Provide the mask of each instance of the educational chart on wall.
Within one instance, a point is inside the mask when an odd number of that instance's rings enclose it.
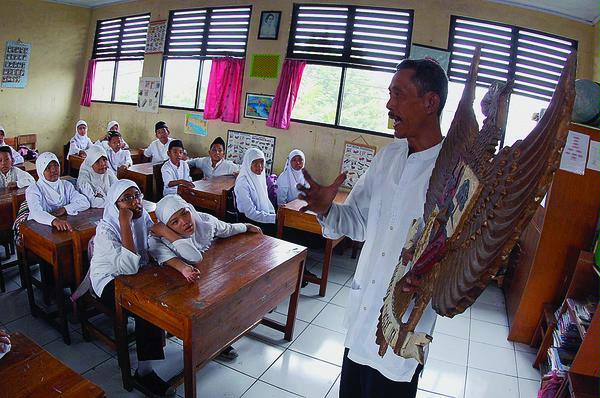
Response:
[[[164,52],[164,48],[167,29],[167,20],[158,20],[156,21],[151,21],[149,24],[147,33],[145,53],[147,54],[160,53]]]
[[[153,113],[158,113],[159,107],[159,99],[161,83],[161,77],[141,77],[139,81],[137,111]]]
[[[365,144],[361,144],[352,142],[345,142],[344,152],[342,160],[341,172],[347,172],[347,177],[342,187],[349,188],[351,189],[362,175],[368,170],[375,155],[376,151],[376,147]]]
[[[272,172],[274,155],[275,151],[275,144],[276,138],[274,137],[237,131],[232,130],[228,130],[227,138],[226,159],[228,159],[239,165],[242,164],[243,157],[246,150],[253,147],[261,150],[265,155],[265,173],[269,176]]]
[[[31,52],[31,44],[18,41],[7,41],[6,44],[5,56],[3,68],[2,83],[2,87],[11,88],[22,88],[26,87],[28,80],[28,71]]]

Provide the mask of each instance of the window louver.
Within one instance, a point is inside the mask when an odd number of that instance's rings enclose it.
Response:
[[[98,21],[96,29],[93,52],[93,58],[100,61],[119,60],[130,60],[143,59],[144,55],[148,25],[150,18],[150,14],[118,18],[108,20]]]

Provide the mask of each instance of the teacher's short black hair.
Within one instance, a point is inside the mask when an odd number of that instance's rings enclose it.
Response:
[[[415,71],[412,81],[418,89],[421,96],[429,92],[433,92],[439,96],[440,100],[440,104],[437,113],[440,117],[446,102],[448,91],[448,80],[444,69],[436,62],[426,59],[413,60],[405,59],[396,68],[397,71],[407,69]]]

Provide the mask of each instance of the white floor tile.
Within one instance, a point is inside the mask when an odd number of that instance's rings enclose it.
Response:
[[[277,358],[283,353],[284,349],[279,347],[270,345],[256,339],[244,336],[232,345],[238,353],[238,357],[232,361],[225,361],[219,360],[219,362],[240,372],[256,378],[260,377]]]
[[[263,382],[259,380],[241,397],[246,398],[289,398],[300,397],[300,395],[294,394],[271,385]]]
[[[358,254],[356,259],[351,259],[351,250],[345,250],[343,255],[339,255],[334,253],[332,257],[332,264],[338,267],[341,267],[353,271],[357,268],[356,267],[360,253]]]
[[[496,286],[490,285],[485,289],[477,299],[476,302],[481,303],[488,304],[496,306],[503,308],[505,307],[505,301],[504,294],[502,290]]]
[[[348,294],[350,290],[350,288],[346,286],[343,286],[333,298],[331,301],[332,304],[335,304],[340,306],[345,307],[347,302],[348,296]]]
[[[321,398],[325,396],[334,383],[340,372],[341,368],[292,351],[287,350],[260,379],[268,383],[303,396],[310,398]]]
[[[426,391],[419,389],[417,392],[416,398],[445,398],[450,396],[445,395],[437,394]]]
[[[316,325],[341,333],[346,333],[346,329],[344,328],[343,324],[345,313],[345,308],[337,306],[333,304],[328,304],[318,315],[313,322]]]
[[[518,378],[519,394],[519,398],[536,398],[540,387],[540,382],[526,379]]]
[[[196,397],[241,397],[245,391],[249,389],[251,385],[255,382],[255,379],[234,370],[212,360],[204,367],[197,372],[196,377]],[[176,391],[179,395],[184,396],[184,384],[181,384]]]
[[[327,285],[325,295],[323,298],[319,294],[320,285],[314,284],[315,283],[310,283],[305,287],[301,289],[301,296],[310,297],[323,301],[328,302],[339,292],[342,287],[342,285],[331,282],[328,282]]]
[[[515,353],[516,354],[517,374],[519,378],[523,378],[538,381],[540,380],[540,374],[539,370],[533,367],[533,363],[536,357],[536,354],[522,352],[517,350]]]
[[[419,388],[426,391],[445,395],[458,398],[462,398],[464,393],[464,389],[466,373],[466,367],[430,358],[426,363],[419,384]]]
[[[278,331],[272,328],[262,325],[258,325],[250,332],[250,336],[254,337],[270,344],[277,345],[283,347],[287,347],[292,343],[285,340],[283,332]],[[299,336],[308,325],[308,323],[297,319],[295,321],[292,341]],[[267,318],[275,320],[284,323],[286,322],[286,316],[276,312],[267,314]]]
[[[344,341],[345,335],[340,333],[311,324],[304,331],[294,342],[289,349],[299,352],[317,359],[331,363],[341,367],[344,353]]]
[[[513,343],[507,340],[509,329],[508,327],[493,323],[471,319],[471,329],[470,340],[497,346],[509,349],[514,349]]]
[[[429,357],[463,366],[467,366],[467,363],[469,344],[468,340],[440,333],[434,333],[434,337],[429,349]]]
[[[67,345],[63,342],[62,338],[55,340],[44,346],[44,349],[75,371],[79,373],[83,373],[107,360],[111,355],[101,349],[93,343],[84,341],[82,336],[78,333],[71,333],[71,345]]]
[[[469,368],[467,374],[467,379],[465,391],[465,398],[519,398],[518,381],[516,377],[513,377],[471,368]]]
[[[121,372],[116,358],[112,358],[82,375],[97,385],[106,393],[106,397],[115,398],[131,397],[142,398],[146,396],[134,389],[131,393],[123,388]]]
[[[538,348],[529,346],[529,345],[518,342],[514,342],[513,345],[514,343],[515,350],[520,351],[532,353],[537,354]]]
[[[455,317],[462,317],[471,318],[471,307],[470,307],[466,309],[466,310],[459,314],[455,315]]]
[[[471,307],[471,318],[483,321],[499,324],[504,326],[508,326],[508,323],[505,308],[487,304],[475,302]]]
[[[465,339],[468,339],[470,334],[470,320],[468,317],[460,316],[456,316],[452,318],[438,316],[436,322],[434,330],[434,339],[437,333],[442,333],[453,336]]]
[[[468,365],[470,367],[511,376],[517,376],[514,350],[512,350],[472,341],[470,343]]]
[[[12,321],[30,313],[29,305],[26,290],[15,290],[0,294],[0,314],[2,314],[2,321],[6,324]]]
[[[328,277],[328,282],[336,283],[342,285],[346,284],[353,275],[354,271],[345,268],[334,266],[336,265],[330,265]],[[309,270],[319,276],[320,276],[322,271],[322,263],[318,263]]]
[[[35,318],[29,314],[18,319],[6,324],[6,328],[12,333],[16,332],[20,332],[28,337],[39,345],[42,346],[50,342],[62,337],[61,333],[46,322],[39,318]]]
[[[303,296],[301,295],[299,299],[296,315],[296,319],[297,318],[306,322],[312,322],[319,313],[327,304],[326,302],[310,297]],[[289,302],[289,297],[277,306],[276,312],[281,313],[279,314],[287,315],[288,308]]]
[[[340,381],[340,376],[339,375],[336,381],[330,390],[325,398],[337,398],[339,397]]]

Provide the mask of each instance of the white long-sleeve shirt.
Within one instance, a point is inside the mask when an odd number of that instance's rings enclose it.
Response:
[[[412,221],[422,216],[429,179],[442,144],[408,156],[408,145],[406,139],[397,139],[377,154],[368,170],[355,185],[344,204],[333,204],[326,218],[319,217],[324,235],[332,237],[340,234],[365,243],[360,255],[348,300],[346,311],[346,325],[348,329],[344,345],[349,349],[349,359],[377,370],[390,380],[406,382],[412,379],[418,364],[415,359],[405,359],[396,355],[390,347],[382,359],[378,354],[379,346],[375,343],[378,320],[381,307]],[[415,330],[431,335],[435,324],[436,315],[429,304]]]
[[[105,185],[97,181],[93,181],[90,177],[88,173],[80,173],[77,182],[77,187],[82,194],[87,198],[92,208],[104,208],[108,191],[111,185],[117,181],[117,178],[114,172],[110,168],[106,171],[108,180],[104,181]]]
[[[188,164],[184,161],[180,161],[179,167],[176,166],[169,160],[163,164],[161,168],[161,172],[164,184],[163,193],[164,196],[177,193],[178,186],[169,187],[168,184],[172,181],[177,180],[181,180],[192,181]]]
[[[160,140],[156,139],[144,150],[144,156],[151,158],[151,163],[158,163],[164,161],[168,159],[168,154],[167,154],[169,143],[174,139],[169,136],[167,143],[163,145]]]
[[[236,180],[234,191],[238,210],[243,213],[248,218],[256,222],[268,224],[274,224],[276,221],[276,214],[261,210],[257,209],[258,196],[255,188],[253,184],[249,182],[247,178],[241,177]]]
[[[91,145],[93,145],[93,143],[90,139],[86,137],[85,144],[81,145],[78,141],[73,138],[70,141],[68,156],[74,155],[78,155],[80,151],[84,151],[88,150]]]
[[[61,207],[64,207],[68,215],[76,215],[81,211],[88,209],[90,205],[86,197],[76,190],[74,186],[70,182],[62,181],[65,187],[66,199],[66,204],[63,206],[55,206],[50,204],[43,193],[36,184],[30,185],[26,191],[26,199],[29,210],[28,220],[34,220],[42,224],[51,225],[53,221],[56,217],[49,213]]]
[[[130,151],[131,150],[121,149],[116,153],[112,148],[108,147],[107,152],[107,158],[109,167],[113,170],[113,172],[117,173],[119,167],[123,165],[129,167],[133,165],[133,163]]]
[[[205,178],[208,178],[216,176],[231,175],[240,171],[240,166],[227,159],[223,159],[217,163],[217,164],[213,169],[212,165],[212,161],[210,157],[198,157],[188,161],[188,165],[191,167],[200,168],[203,173]]]
[[[18,168],[13,166],[6,175],[0,172],[0,188],[4,188],[11,182],[17,182],[17,187],[20,188],[26,187],[30,185],[35,184],[35,179],[28,173]]]

